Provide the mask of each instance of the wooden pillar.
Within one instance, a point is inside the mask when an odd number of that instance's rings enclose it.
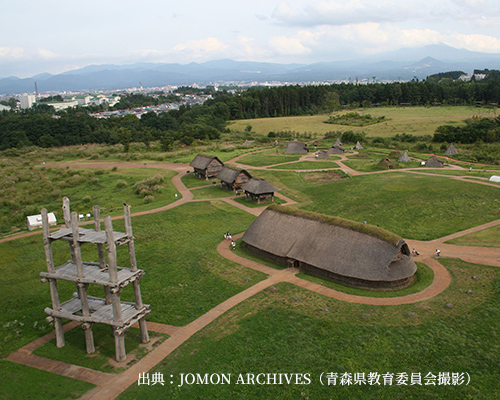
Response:
[[[137,263],[135,253],[135,247],[132,228],[130,206],[125,204],[124,209],[124,217],[125,225],[127,236],[129,240],[128,247],[129,245],[129,255],[131,271],[133,272],[137,271]],[[142,300],[139,280],[137,278],[133,283],[134,294],[135,298],[135,306],[138,311],[144,307]],[[142,343],[146,343],[149,342],[149,336],[146,321],[143,317],[139,322]]]
[[[125,336],[125,332],[120,332],[115,329],[114,333],[115,341],[115,357],[116,361],[120,362],[126,360]]]
[[[83,324],[82,325],[82,329],[83,329],[85,333],[86,347],[87,354],[91,354],[95,352],[95,348],[92,329],[94,324],[92,323],[85,323]]]
[[[62,206],[63,211],[63,215],[65,223],[65,227],[67,228],[71,228],[71,219],[70,214],[71,216],[70,209],[70,202],[68,198],[69,197],[64,197],[63,200],[63,208]],[[75,261],[73,248],[71,244],[71,243],[69,243],[71,258],[74,263]]]
[[[104,248],[104,244],[97,244],[99,260],[99,264],[101,269],[106,269],[106,261]],[[101,231],[100,222],[100,207],[96,205],[93,207],[94,219],[94,230],[97,232]],[[111,297],[110,288],[107,286],[104,287],[105,299],[105,304],[111,304]]]
[[[49,240],[50,232],[47,210],[45,208],[41,210],[42,217],[43,237],[48,273],[55,273],[51,243],[50,238]],[[58,292],[57,281],[56,279],[48,279],[50,287],[50,292],[52,304],[52,309],[59,312],[61,309],[59,296]],[[54,320],[56,339],[56,346],[60,348],[65,346],[64,332],[62,318],[56,317]]]

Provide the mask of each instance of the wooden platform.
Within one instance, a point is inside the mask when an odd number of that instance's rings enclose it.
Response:
[[[92,296],[87,296],[88,300],[90,316],[83,317],[82,312],[82,303],[75,292],[73,298],[61,304],[61,310],[54,310],[47,307],[44,311],[53,317],[65,318],[81,322],[94,323],[102,323],[121,328],[128,328],[142,318],[149,314],[151,309],[151,305],[143,305],[143,309],[137,309],[134,302],[120,302],[120,306],[123,320],[119,322],[114,321],[113,314],[113,304],[106,304],[105,299]]]
[[[79,228],[79,242],[85,243],[102,244],[107,244],[107,236],[105,231],[98,231],[91,229]],[[49,240],[60,240],[73,241],[73,232],[72,228],[63,228],[49,235]],[[127,243],[134,238],[129,238],[126,233],[118,232],[113,232],[114,240],[115,244],[119,245]]]
[[[64,264],[56,268],[54,273],[46,272],[41,272],[39,276],[47,278],[93,284],[109,287],[123,287],[141,277],[145,274],[143,270],[137,270],[133,273],[130,268],[117,267],[117,273],[118,279],[116,283],[112,283],[109,274],[108,268],[100,269],[100,264],[96,262],[83,262],[84,277],[77,277],[77,265],[70,260]]]

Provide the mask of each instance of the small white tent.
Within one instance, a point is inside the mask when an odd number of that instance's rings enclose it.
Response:
[[[494,175],[490,177],[489,180],[489,181],[493,182],[500,183],[500,176],[496,176]]]
[[[42,217],[40,213],[39,215],[37,215],[27,216],[28,230],[32,230],[39,227],[42,227]],[[48,219],[49,225],[56,225],[57,221],[54,213],[52,213],[54,212],[48,213]]]

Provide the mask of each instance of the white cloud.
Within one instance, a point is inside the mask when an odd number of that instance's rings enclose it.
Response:
[[[41,48],[38,48],[37,50],[37,54],[39,58],[47,60],[55,59],[60,58],[60,55],[57,54],[49,50]]]
[[[183,43],[176,45],[173,49],[175,52],[190,53],[194,58],[205,57],[212,54],[219,53],[226,49],[226,45],[221,42],[216,38],[212,37],[207,38],[198,40],[193,40]]]
[[[0,47],[0,58],[7,59],[18,59],[22,58],[26,56],[26,53],[24,49],[20,47]]]
[[[303,44],[308,40],[311,39],[311,36],[305,33],[307,31],[301,31],[297,37],[293,37],[279,36],[274,37],[269,40],[269,45],[272,50],[277,53],[281,55],[302,55],[311,53],[311,49]]]

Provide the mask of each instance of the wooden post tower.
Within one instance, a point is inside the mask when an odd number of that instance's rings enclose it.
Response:
[[[55,321],[56,346],[62,348],[65,344],[62,320],[67,319],[82,322],[82,327],[85,332],[86,348],[88,355],[95,351],[92,329],[96,322],[111,325],[115,339],[116,361],[126,360],[125,333],[134,323],[138,322],[141,332],[142,343],[148,343],[149,337],[145,320],[152,306],[143,304],[139,283],[145,272],[137,268],[131,220],[130,206],[124,205],[125,233],[113,231],[112,222],[109,215],[104,218],[105,231],[101,231],[100,218],[100,208],[94,205],[94,229],[84,229],[78,227],[78,215],[70,212],[69,200],[66,196],[63,200],[64,228],[52,233],[49,229],[47,210],[42,209],[43,236],[47,267],[47,272],[40,273],[43,282],[49,282],[52,302],[52,308],[45,308],[45,312],[51,316],[46,319]],[[58,267],[54,266],[52,247],[52,242],[58,240],[69,241],[71,260]],[[77,290],[73,298],[61,303],[59,297],[57,285],[58,280],[62,280],[75,282]],[[96,245],[100,262],[86,262],[82,260],[81,247],[85,243]],[[128,244],[130,268],[117,267],[117,246]],[[125,302],[120,300],[121,291],[129,284],[133,285],[135,302]],[[104,298],[89,296],[87,292],[89,285],[103,286]],[[107,251],[107,261],[106,263],[105,246]]]

